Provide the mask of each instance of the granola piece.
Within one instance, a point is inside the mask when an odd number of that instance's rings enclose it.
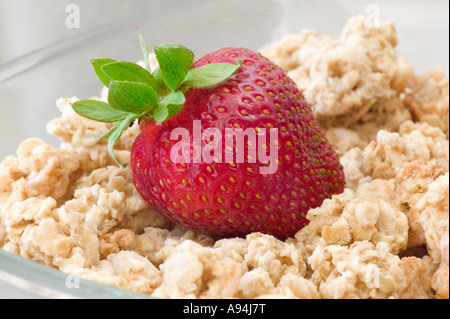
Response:
[[[144,233],[137,236],[135,249],[140,255],[144,256],[148,259],[154,264],[158,266],[161,264],[169,257],[176,246],[181,243],[180,236],[175,235],[170,231],[168,229],[156,227],[148,227],[144,229]]]
[[[241,278],[239,286],[238,295],[240,298],[247,299],[255,298],[259,296],[270,294],[270,292],[276,287],[270,277],[269,273],[265,270],[261,268],[256,268],[245,273]]]
[[[19,169],[19,158],[12,156],[6,156],[4,161],[0,163],[0,211],[3,204],[4,205],[13,191],[13,187],[14,183],[24,177],[24,173]]]
[[[62,231],[52,215],[56,207],[56,200],[50,197],[44,198],[39,198],[33,197],[25,200],[16,202],[7,209],[3,210],[6,233],[9,241],[16,244],[17,253],[24,257],[39,261],[48,265],[54,266],[63,260],[69,257],[72,249],[75,245],[74,239],[63,231]]]
[[[434,274],[432,278],[432,287],[436,292],[436,298],[439,299],[449,299],[449,267],[448,263],[444,262],[440,263],[438,268]],[[447,241],[448,243],[448,239],[447,237]]]
[[[248,251],[248,242],[247,238],[234,237],[236,238],[229,238],[221,239],[215,242],[213,246],[215,248],[219,248],[228,253],[227,257],[231,258],[237,262],[242,263],[243,273],[249,270],[247,266],[244,262],[244,258]]]
[[[288,298],[311,299],[319,299],[317,288],[314,283],[300,275],[296,275],[292,273],[287,273],[281,277],[279,283],[275,286],[268,272],[261,268],[256,268],[247,272],[242,276],[237,297],[246,299],[255,298],[260,298],[264,299],[269,298]]]
[[[241,263],[242,271],[243,275],[240,281],[238,295],[239,298],[302,298],[317,297],[317,291],[312,283],[305,278],[306,274],[306,265],[300,250],[295,244],[293,240],[283,242],[269,235],[258,233],[252,233],[244,238],[223,239],[215,243],[214,247],[223,249],[227,252],[227,256],[237,262]]]
[[[218,240],[213,247],[204,247],[190,240],[179,240],[178,245],[170,247],[166,244],[157,246],[163,250],[169,249],[167,260],[161,265],[164,275],[164,283],[154,294],[174,298],[182,296],[188,298],[213,298],[218,292],[214,287],[217,280],[209,281],[205,285],[205,278],[211,278],[209,269],[218,267],[214,264],[228,265],[232,270],[232,277],[238,281],[233,283],[228,292],[220,292],[220,295],[226,294],[232,297],[236,296],[242,298],[257,297],[261,295],[274,294],[295,297],[305,296],[309,293],[313,294],[312,283],[307,287],[299,288],[299,282],[303,282],[303,279],[295,279],[290,287],[286,278],[303,277],[306,273],[306,266],[299,251],[293,244],[280,241],[272,236],[255,233],[244,238],[235,238]],[[191,278],[181,283],[176,281],[179,276]],[[191,266],[184,266],[185,270],[180,270],[181,265],[189,262]],[[199,287],[209,286],[206,291],[199,290]],[[170,278],[170,274],[176,275]],[[188,271],[189,275],[183,272]],[[208,264],[204,261],[208,259]]]
[[[434,146],[429,147],[430,151],[430,157],[436,161],[444,163],[447,170],[449,169],[449,142],[448,138],[445,134],[439,127],[433,126],[425,122],[417,122],[407,121],[401,124],[399,129],[399,133],[403,136],[408,136],[413,135],[414,131],[419,131],[427,140],[431,139],[434,143]],[[416,151],[417,156],[420,154],[420,150]],[[410,146],[413,147],[417,145],[411,144]],[[412,150],[412,155],[415,152]]]
[[[422,211],[415,206],[427,191],[430,184],[440,176],[446,173],[444,164],[433,161],[426,162],[420,161],[413,161],[403,164],[395,178],[395,187],[391,197],[392,202],[396,208],[405,213],[408,218],[409,229],[408,232],[408,247],[412,247],[419,246],[426,243],[424,230],[422,226],[421,217]]]
[[[420,219],[424,232],[429,255],[433,258],[435,262],[440,263],[438,270],[434,275],[432,285],[436,292],[436,296],[440,298],[448,298],[449,283],[448,280],[449,258],[449,172],[439,177],[433,182],[429,186],[427,191],[418,202],[415,207],[421,211]]]
[[[429,70],[423,75],[415,75],[409,78],[406,84],[405,92],[402,98],[406,106],[410,108],[414,116],[415,120],[428,123],[432,126],[438,127],[445,132],[448,139],[449,133],[449,80],[442,68],[438,67]]]
[[[328,245],[335,245],[348,246],[358,241],[370,241],[375,245],[380,242],[385,243],[393,254],[398,253],[401,249],[405,249],[407,244],[408,222],[405,214],[395,208],[389,201],[389,195],[393,188],[393,181],[376,180],[359,186],[357,192],[347,189],[343,193],[325,201],[320,207],[309,211],[307,217],[310,221],[309,225],[298,232],[295,237],[303,245],[307,255],[311,255],[318,243],[322,241]]]
[[[275,291],[282,289],[288,289],[293,294],[295,298],[304,299],[319,299],[319,294],[318,290],[316,286],[312,281],[301,276],[297,276],[291,273],[287,273],[281,278],[279,283],[275,289]],[[264,297],[263,295],[259,297]]]
[[[331,127],[324,130],[326,136],[335,149],[337,154],[341,157],[351,150],[355,148],[359,148],[364,149],[368,142],[360,136],[360,134],[354,130],[342,127]]]
[[[373,179],[388,179],[395,178],[400,172],[403,165],[410,162],[418,160],[423,162],[434,161],[443,167],[443,169],[448,171],[449,165],[449,147],[448,140],[445,135],[439,128],[430,126],[426,123],[414,123],[410,121],[406,121],[400,127],[399,132],[389,132],[382,130],[378,132],[376,140],[372,141],[363,149],[356,147],[349,150],[341,157],[341,162],[344,167],[344,171],[346,176],[346,187],[355,190],[360,183],[364,183]]]
[[[313,271],[312,277],[312,281],[318,286],[321,297],[328,299],[332,298],[339,299],[362,298],[360,299],[377,298],[381,299],[394,298],[399,298],[401,294],[407,287],[407,281],[399,257],[391,253],[388,243],[379,242],[375,245],[367,241],[359,241],[352,244],[350,246],[328,245],[322,240],[308,259],[308,261]]]
[[[153,225],[160,226],[169,224],[160,215],[147,208],[134,189],[131,180],[130,170],[117,167],[101,168],[71,183],[72,190],[67,198],[67,192],[69,177],[78,168],[76,160],[69,151],[53,148],[38,140],[28,140],[21,145],[18,158],[10,162],[17,162],[21,174],[7,174],[3,175],[11,187],[9,196],[2,208],[2,222],[5,232],[3,241],[8,244],[7,249],[26,257],[54,267],[61,265],[65,259],[70,258],[75,248],[80,248],[86,268],[96,265],[100,260],[118,249],[135,244],[131,241],[131,231]],[[11,176],[21,176],[16,182]],[[11,168],[3,171],[15,173]],[[57,200],[66,197],[60,204]],[[33,159],[39,156],[39,160]]]
[[[363,151],[359,147],[355,147],[345,153],[340,159],[341,163],[344,168],[345,179],[346,183],[345,187],[354,191],[356,191],[357,187],[359,186],[360,182],[364,182],[367,178],[366,174],[362,171]]]
[[[116,165],[114,160],[109,154],[107,150],[107,139],[99,140],[97,139],[108,130],[113,125],[110,123],[102,123],[84,118],[76,114],[73,110],[71,104],[77,102],[78,98],[70,98],[66,99],[59,99],[56,104],[63,114],[59,117],[54,119],[48,123],[47,128],[48,133],[59,137],[62,142],[61,148],[72,151],[78,158],[80,162],[80,166],[83,171],[89,171],[110,165]],[[131,147],[132,143],[139,133],[139,127],[136,123],[132,128],[126,131],[121,138],[115,145],[115,153],[118,159],[124,163],[129,161]]]
[[[109,193],[97,186],[80,190],[75,193],[75,198],[58,207],[56,202],[52,197],[42,198],[31,198],[14,203],[10,208],[4,210],[6,230],[9,240],[18,244],[21,255],[44,263],[51,266],[58,266],[66,258],[70,257],[71,250],[75,247],[82,248],[87,265],[97,264],[99,260],[98,238],[113,228],[126,212],[126,207],[124,194],[116,191]]]
[[[274,287],[269,283],[271,283],[270,279],[263,275],[264,281],[261,277],[258,282],[258,277],[253,274],[246,279],[243,285],[244,277],[260,269],[258,268],[248,273],[244,274],[240,288],[242,292],[249,292],[257,299],[274,299],[278,298],[287,299],[319,299],[319,293],[317,288],[312,281],[301,276],[295,275],[291,273],[288,273],[282,277],[278,285]],[[262,285],[266,284],[266,287],[262,286],[258,287],[258,284]],[[265,274],[263,270],[261,274]],[[245,296],[245,293],[242,295]]]
[[[155,296],[168,298],[232,298],[237,292],[241,275],[241,265],[230,258],[226,257],[226,253],[219,249],[213,249],[209,247],[204,247],[190,240],[186,240],[176,247],[173,252],[160,267],[163,275],[163,283],[154,293]],[[221,256],[225,253],[225,257]]]
[[[382,22],[379,27],[373,28],[363,15],[350,19],[338,37],[323,36],[314,31],[305,31],[298,35],[288,35],[276,43],[269,44],[260,51],[287,71],[289,75],[304,93],[309,103],[315,107],[314,113],[321,124],[327,128],[334,127],[350,128],[358,132],[360,139],[369,142],[380,128],[394,132],[404,120],[412,119],[409,110],[405,108],[400,96],[404,89],[407,80],[413,73],[413,68],[404,61],[396,52],[397,36],[393,22]]]
[[[97,169],[93,171],[88,175],[81,177],[73,183],[74,191],[85,188],[91,187],[95,185],[100,185],[101,188],[108,192],[117,191],[123,193],[126,198],[127,213],[126,216],[128,218],[122,220],[122,226],[134,230],[139,233],[143,231],[143,228],[151,225],[163,227],[171,225],[171,223],[159,214],[154,211],[147,206],[136,190],[133,184],[130,167],[124,168],[116,166],[108,166],[106,167]]]
[[[425,233],[425,236],[429,254],[435,261],[449,263],[449,178],[449,172],[439,177],[432,183],[429,186],[427,191],[415,206],[421,213],[420,220]]]
[[[61,264],[60,269],[65,273],[85,279],[111,286],[121,288],[140,293],[151,294],[161,285],[162,280],[161,271],[145,258],[132,251],[122,250],[117,253],[110,254],[106,259],[102,260],[97,264],[92,266],[85,266],[83,254],[79,248],[75,248],[71,257],[67,259]]]
[[[126,200],[127,212],[119,222],[116,228],[124,228],[139,234],[143,233],[145,228],[149,226],[166,228],[170,227],[174,224],[152,209],[147,206],[136,190],[133,184],[130,167],[124,168],[116,166],[108,166],[106,167],[97,169],[93,171],[88,175],[81,177],[72,184],[74,192],[79,189],[91,187],[95,185],[100,185],[102,189],[111,192],[115,190],[125,194]]]
[[[406,277],[407,284],[406,288],[399,296],[400,299],[430,299],[434,298],[434,295],[431,283],[433,274],[435,271],[437,266],[429,256],[424,256],[424,258],[408,257],[401,258],[401,266]]]
[[[197,233],[183,226],[176,224],[171,224],[170,227],[166,227],[150,226],[145,228],[143,233],[137,236],[136,240],[135,251],[149,259],[154,264],[158,266],[163,263],[168,258],[169,258],[177,246],[183,242],[189,240],[210,248],[214,243],[211,237],[201,233]]]
[[[33,197],[43,196],[58,199],[62,197],[67,192],[72,174],[79,168],[79,162],[70,151],[54,148],[38,138],[30,138],[21,143],[17,151],[17,157],[7,157],[4,162],[0,164],[0,207],[11,205],[11,203]]]
[[[244,256],[244,262],[248,269],[253,269],[260,268],[267,272],[274,285],[278,284],[282,276],[288,273],[301,276],[305,276],[306,272],[306,265],[300,252],[293,243],[281,241],[272,236],[259,233],[251,233],[246,238],[248,246],[246,254]]]
[[[125,284],[119,285],[115,285],[118,287],[128,289],[132,291],[150,294],[154,292],[155,289],[161,285],[162,281],[161,271],[145,258],[132,251],[123,250],[115,254],[112,254],[107,257],[107,261],[111,264],[113,271],[113,275],[124,279]]]
[[[407,122],[401,126],[400,133],[393,133],[382,130],[378,132],[376,141],[373,141],[364,149],[361,169],[364,175],[368,175],[374,178],[390,179],[395,177],[404,163],[416,160],[421,160],[425,162],[432,160],[443,163],[448,171],[449,153],[449,145],[445,135],[439,128],[431,128],[427,123],[417,124]]]
[[[130,250],[134,243],[135,239],[135,233],[130,230],[126,229],[121,229],[116,231],[107,233],[99,238],[99,250],[101,258],[107,258],[107,256],[113,254],[118,253],[122,250]]]

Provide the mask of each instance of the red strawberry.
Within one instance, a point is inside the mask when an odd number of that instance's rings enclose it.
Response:
[[[282,239],[293,235],[308,223],[306,216],[309,209],[317,207],[327,198],[342,191],[344,187],[344,173],[334,149],[328,142],[314,117],[311,109],[295,84],[282,69],[260,54],[244,48],[225,48],[209,54],[194,63],[189,70],[195,70],[208,65],[236,65],[238,59],[243,64],[237,72],[216,84],[205,87],[184,86],[185,99],[181,111],[169,103],[168,111],[177,109],[171,117],[159,124],[148,116],[149,112],[157,113],[158,106],[141,116],[144,120],[140,125],[141,133],[134,142],[131,154],[131,168],[136,189],[147,203],[169,219],[217,238],[235,236],[242,236],[255,231],[271,234]],[[222,146],[226,145],[226,129],[239,128],[243,130],[250,129],[256,134],[271,128],[277,129],[276,142],[278,159],[276,173],[260,173],[260,168],[266,166],[250,157],[244,157],[244,161],[227,162],[222,159],[211,162],[195,161],[176,162],[170,151],[180,142],[170,134],[176,129],[183,127],[191,139],[195,136],[194,125],[195,120],[201,120],[201,131],[214,128],[223,133],[214,142],[222,141]],[[268,146],[270,142],[268,133],[262,140],[247,140],[242,146],[245,155],[250,155],[255,147]],[[166,72],[163,66],[154,73],[155,80]],[[156,50],[160,64],[165,60]],[[191,144],[188,155],[196,152]],[[186,74],[185,83],[193,83]]]

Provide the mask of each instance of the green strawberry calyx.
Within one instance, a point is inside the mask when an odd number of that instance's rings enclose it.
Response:
[[[155,121],[161,123],[180,112],[185,102],[185,93],[192,87],[207,87],[216,85],[224,81],[237,72],[242,65],[242,61],[237,59],[237,64],[223,63],[212,63],[200,67],[192,68],[194,61],[194,53],[184,46],[177,44],[167,44],[152,48],[158,62],[158,67],[151,71],[148,48],[138,29],[140,43],[144,58],[144,67],[134,63],[114,60],[107,58],[90,60],[99,79],[108,89],[108,103],[97,100],[81,100],[72,104],[74,111],[78,114],[89,119],[107,123],[116,123],[98,139],[108,138],[108,151],[117,163],[124,167],[128,164],[121,164],[113,152],[113,147],[124,131],[137,119],[143,122]]]

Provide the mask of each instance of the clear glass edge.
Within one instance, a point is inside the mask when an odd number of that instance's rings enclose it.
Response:
[[[103,298],[144,299],[156,299],[153,297],[140,293],[135,292],[80,278],[60,271],[40,263],[6,251],[0,248],[0,261],[1,265],[0,272],[0,279],[20,288],[30,291],[30,290],[43,297],[68,299],[74,298],[99,299]]]
[[[202,0],[171,0],[166,3],[158,5],[150,10],[146,11],[140,13],[109,24],[101,25],[81,34],[66,38],[43,47],[32,51],[7,61],[0,63],[0,84],[7,81],[17,75],[30,69],[49,56],[66,48],[72,46],[77,43],[85,41],[92,37],[122,26],[143,18],[149,15],[161,14],[168,11],[181,9],[185,6],[191,6],[197,3],[201,3]],[[219,1],[217,0],[208,0],[211,1]]]

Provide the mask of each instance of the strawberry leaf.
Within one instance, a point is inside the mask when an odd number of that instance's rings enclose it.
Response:
[[[109,130],[99,137],[99,139],[109,138],[108,145],[108,151],[117,163],[123,166],[114,154],[113,147],[115,143],[134,120],[139,119],[142,124],[153,120],[160,123],[179,113],[186,102],[185,93],[193,87],[201,87],[213,86],[225,80],[235,73],[243,64],[239,59],[239,64],[215,63],[192,69],[194,58],[194,53],[182,45],[172,44],[162,45],[153,49],[158,61],[159,67],[152,71],[150,65],[148,48],[138,28],[139,39],[144,61],[144,67],[128,62],[124,62],[107,58],[90,60],[100,81],[108,88],[108,103],[95,100],[86,100],[75,102],[72,106],[75,112],[89,119],[110,123],[116,122]]]
[[[129,114],[128,112],[124,112],[113,108],[107,103],[101,101],[93,100],[82,100],[72,104],[74,111],[78,114],[89,119],[107,123],[116,122],[125,119]]]
[[[158,47],[154,47],[154,51],[159,64],[162,76],[166,84],[171,90],[176,91],[183,81],[186,75],[186,73],[192,65],[194,59],[194,55],[192,51],[181,45],[169,44]]]
[[[140,83],[148,85],[152,87],[156,86],[156,81],[152,75],[146,70],[140,66],[136,64],[129,62],[112,62],[102,66],[101,69],[105,75],[111,79],[111,81],[122,81]]]
[[[119,124],[117,123],[119,122],[115,123],[113,127],[112,127],[106,132],[96,139],[101,140],[102,140],[106,138],[109,138],[111,135],[116,129]]]
[[[152,110],[158,101],[157,95],[153,88],[145,84],[139,83],[114,81],[110,84],[108,96],[108,101],[111,107],[118,110],[131,113],[138,114]]]
[[[156,83],[154,87],[155,91],[157,91],[160,96],[164,96],[168,94],[170,90],[166,85],[162,76],[160,68],[158,67],[153,71],[152,75],[154,78]]]
[[[156,122],[160,123],[177,114],[180,112],[185,102],[185,97],[183,93],[179,92],[173,92],[168,95],[161,101],[159,102],[154,111],[153,116]]]
[[[140,45],[144,60],[145,69],[149,72],[151,73],[150,63],[149,58],[149,54],[148,47],[141,33],[140,32],[139,27],[137,27],[137,30],[139,38]]]
[[[116,60],[107,58],[102,58],[104,59],[95,59],[91,60],[91,64],[92,64],[97,75],[101,82],[107,87],[109,87],[111,81],[110,77],[105,74],[102,69],[103,66],[110,63],[115,62],[116,62]]]
[[[239,64],[236,65],[227,63],[213,63],[202,66],[197,68],[193,68],[188,71],[184,80],[183,85],[187,86],[198,87],[202,88],[203,87],[213,86],[222,82],[237,72],[242,65],[242,61],[239,60]]]
[[[129,114],[126,118],[115,124],[108,132],[104,134],[101,138],[109,137],[108,144],[108,150],[110,154],[117,163],[121,166],[125,168],[128,164],[121,164],[120,162],[115,155],[113,148],[114,145],[118,140],[126,129],[130,126],[131,122],[132,122],[139,117],[139,115],[133,114]]]

